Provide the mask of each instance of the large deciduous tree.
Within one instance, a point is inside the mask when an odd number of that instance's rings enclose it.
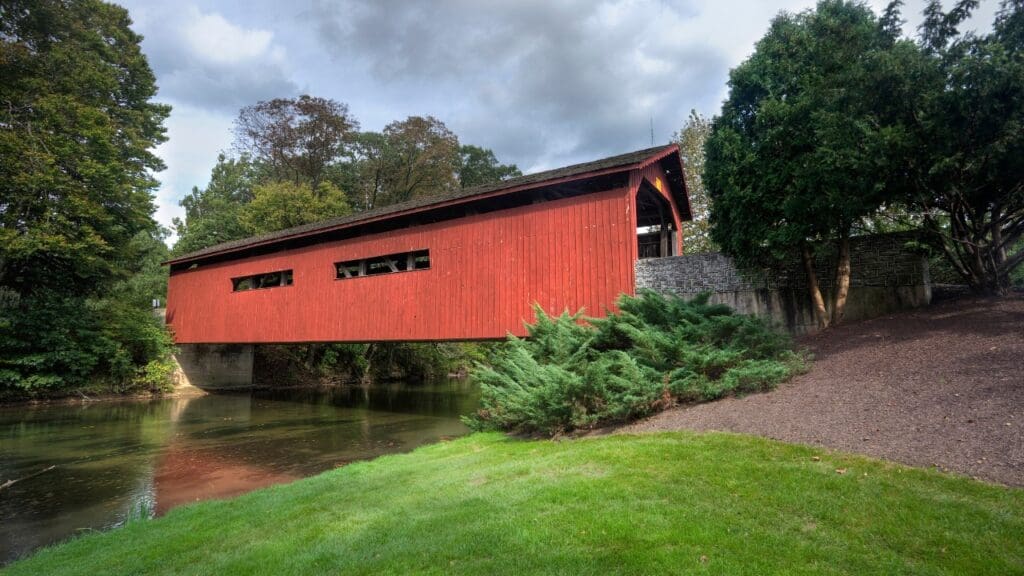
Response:
[[[154,174],[164,166],[151,150],[165,139],[163,124],[170,107],[151,102],[156,93],[155,78],[140,48],[141,38],[131,30],[129,16],[123,8],[99,1],[9,0],[0,5],[0,359],[0,393],[13,389],[25,393],[83,384],[98,377],[122,383],[133,377],[136,369],[166,347],[166,336],[146,307],[154,282],[129,282],[139,272],[152,276],[153,246],[160,243],[160,234],[152,218]]]
[[[891,151],[905,145],[903,133],[891,119],[909,87],[898,63],[905,49],[864,4],[840,0],[824,0],[815,9],[794,15],[783,13],[774,19],[766,36],[757,43],[754,54],[730,73],[729,95],[708,139],[705,178],[712,205],[712,238],[723,250],[743,262],[756,263],[765,258],[786,258],[794,252],[801,253],[817,320],[823,327],[842,320],[850,277],[849,238],[857,222],[876,211],[891,193],[883,167]],[[835,245],[837,266],[831,271],[815,270],[814,250],[825,244]],[[835,278],[830,315],[818,278],[821,272],[830,272]]]
[[[1011,275],[1024,261],[1024,132],[1024,0],[1004,1],[989,35],[961,34],[957,29],[979,3],[975,0],[962,0],[946,13],[937,0],[928,4],[919,37],[924,72],[917,76],[914,121],[909,124],[915,138],[900,172],[906,176],[905,188],[910,191],[909,208],[922,216],[927,231],[965,281],[979,294],[1001,294],[1010,289]]]
[[[89,293],[109,280],[130,241],[138,232],[154,228],[152,193],[158,184],[151,174],[164,166],[151,150],[165,139],[162,123],[169,113],[169,107],[151,102],[156,92],[155,79],[139,46],[141,38],[132,31],[125,9],[98,1],[14,0],[0,6],[0,239],[0,285],[24,295],[45,287],[66,289],[71,280],[77,293]]]
[[[422,117],[413,116],[401,121],[393,122],[385,127],[383,133],[387,140],[393,163],[385,186],[390,204],[428,195],[442,194],[458,189],[457,175],[460,161],[458,137],[439,120],[431,116]]]
[[[365,210],[397,203],[420,197],[443,194],[459,188],[460,148],[458,137],[437,118],[414,116],[388,124],[381,133],[365,132],[354,137],[354,159],[350,179],[361,209]]]
[[[349,114],[347,105],[330,99],[303,95],[296,98],[279,98],[260,102],[242,109],[235,123],[236,148],[266,166],[272,179],[290,181],[297,184],[306,182],[315,188],[324,179],[332,165],[346,155],[346,148],[359,124]]]

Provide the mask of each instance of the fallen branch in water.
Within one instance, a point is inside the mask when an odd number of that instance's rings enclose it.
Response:
[[[0,490],[5,489],[19,482],[30,479],[37,476],[56,468],[56,465],[52,465],[48,467],[18,479],[5,481],[3,484],[0,484]]]

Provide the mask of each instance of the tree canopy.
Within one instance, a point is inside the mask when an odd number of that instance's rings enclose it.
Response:
[[[914,96],[910,101],[914,109],[905,126],[911,137],[897,172],[906,179],[899,183],[907,191],[906,206],[921,216],[932,241],[947,257],[961,277],[979,293],[1004,293],[1009,289],[1012,272],[1024,262],[1024,44],[1024,2],[1017,0],[1003,2],[990,33],[981,35],[959,33],[958,28],[978,4],[976,0],[961,0],[946,14],[938,1],[929,2],[918,40],[921,55],[916,69],[907,70],[913,78]]]
[[[523,175],[515,164],[506,165],[500,163],[492,150],[470,145],[462,145],[459,151],[460,155],[459,168],[459,185],[463,188],[467,188],[494,183]]]
[[[252,201],[242,207],[239,220],[248,235],[274,231],[350,214],[352,211],[343,192],[328,181],[320,183],[315,190],[308,183],[296,184],[289,182],[270,182],[254,187]]]
[[[349,115],[347,105],[331,99],[303,95],[296,98],[277,98],[244,107],[235,122],[235,147],[241,152],[250,156],[262,164],[274,179],[291,181],[295,183],[307,182],[315,188],[324,178],[331,165],[344,155],[347,144],[358,127],[357,121]]]
[[[180,203],[185,209],[185,217],[174,222],[179,238],[172,251],[180,255],[227,241],[431,195],[443,194],[463,186],[484,184],[519,175],[517,166],[501,164],[490,149],[460,144],[456,135],[437,118],[414,116],[387,124],[382,132],[357,131],[358,121],[349,115],[347,105],[333,100],[305,95],[297,98],[260,102],[242,109],[236,122],[235,156],[221,154],[205,188],[195,187]]]
[[[841,319],[849,280],[848,239],[859,220],[875,212],[893,193],[884,167],[891,152],[905,146],[904,135],[894,119],[900,112],[892,103],[905,97],[909,88],[901,69],[907,43],[896,42],[866,5],[842,0],[822,0],[814,10],[777,16],[752,56],[730,73],[729,96],[714,123],[707,145],[706,183],[712,202],[712,238],[726,252],[750,263],[766,258],[787,258],[796,251],[803,254],[813,300],[821,325]],[[822,242],[836,243],[838,255],[830,320],[814,268],[813,249]]]
[[[153,74],[139,46],[141,38],[130,29],[130,20],[124,8],[98,1],[13,0],[0,7],[0,185],[0,389],[45,389],[80,383],[97,376],[123,381],[131,376],[136,366],[153,359],[166,343],[166,336],[148,310],[149,298],[136,292],[155,289],[152,283],[132,282],[134,276],[151,267],[153,249],[163,236],[153,220],[154,173],[164,168],[152,149],[165,140],[163,124],[170,108],[152,101],[157,91]]]

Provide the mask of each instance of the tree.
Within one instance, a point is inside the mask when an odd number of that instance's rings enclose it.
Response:
[[[80,385],[97,378],[123,383],[135,376],[137,368],[168,349],[166,334],[135,294],[147,283],[130,283],[150,262],[153,251],[140,248],[160,233],[152,218],[155,181],[152,174],[164,166],[151,150],[165,139],[163,125],[170,108],[151,101],[156,92],[155,80],[125,9],[98,1],[10,0],[0,7],[0,188],[0,390],[30,391]]]
[[[978,4],[976,0],[961,0],[946,14],[937,0],[928,4],[918,40],[922,56],[914,84],[918,91],[912,103],[916,111],[908,125],[914,139],[904,158],[900,173],[907,177],[902,184],[909,193],[908,208],[923,216],[924,228],[955,269],[977,294],[1001,294],[1010,290],[1012,274],[1024,261],[1020,240],[1024,237],[1024,1],[1004,1],[990,33],[983,36],[958,33],[958,27]]]
[[[808,288],[820,326],[842,321],[850,279],[849,238],[856,223],[875,212],[894,192],[887,185],[886,161],[892,150],[905,148],[905,136],[893,119],[900,101],[910,96],[900,64],[907,47],[896,41],[865,5],[841,0],[822,0],[814,10],[794,15],[784,13],[775,18],[766,36],[757,43],[754,55],[730,72],[730,92],[720,115],[714,119],[707,147],[705,178],[712,205],[712,239],[741,262],[754,263],[766,257],[780,260],[795,251],[800,252],[808,279]],[[831,316],[829,315],[815,268],[814,249],[824,243],[834,244],[837,254]]]
[[[75,278],[75,292],[90,294],[116,276],[125,248],[137,232],[154,228],[152,193],[158,184],[151,174],[164,168],[151,149],[165,140],[163,124],[170,108],[150,101],[156,92],[155,78],[139,48],[140,37],[131,31],[126,10],[94,0],[70,3],[49,0],[6,2],[0,12],[0,182],[0,285],[24,295],[44,287],[67,289],[68,278]]]
[[[395,159],[386,136],[378,132],[362,132],[354,135],[352,147],[353,160],[349,170],[349,177],[346,182],[348,189],[355,190],[354,199],[360,210],[367,210],[377,206],[379,198],[384,198],[387,193],[385,188],[389,175],[394,169]]]
[[[504,165],[500,163],[492,150],[470,145],[462,145],[459,150],[460,158],[458,174],[460,187],[464,189],[494,183],[523,175],[515,164]]]
[[[710,200],[703,179],[705,160],[705,143],[711,132],[712,124],[710,120],[692,109],[690,114],[682,130],[674,135],[674,139],[679,145],[684,167],[684,173],[691,212],[693,217],[692,221],[683,223],[682,233],[684,250],[689,253],[698,253],[716,251],[717,247],[710,235]]]
[[[330,99],[303,95],[296,98],[279,98],[260,102],[242,109],[235,123],[236,150],[267,166],[271,179],[291,181],[295,183],[308,182],[314,189],[323,180],[331,165],[348,154],[347,145],[359,125],[349,114],[347,105]]]
[[[180,255],[195,251],[227,241],[244,238],[251,233],[241,222],[241,213],[244,206],[253,200],[254,194],[253,190],[265,177],[265,170],[244,154],[237,158],[229,158],[221,153],[211,173],[210,180],[205,189],[195,188],[178,203],[186,210],[184,220],[175,217],[173,224],[179,238],[174,247],[174,255]]]
[[[383,134],[387,140],[387,149],[391,159],[384,180],[384,189],[386,193],[386,203],[391,204],[429,195],[442,194],[459,188],[456,177],[460,162],[458,138],[439,120],[430,116],[425,117],[411,116],[405,120],[391,123],[384,128]]]
[[[351,210],[343,192],[331,183],[323,182],[314,190],[307,184],[294,184],[290,182],[274,182],[255,186],[253,193],[253,200],[241,209],[240,222],[249,235],[270,232],[350,214]]]
[[[352,152],[353,160],[346,185],[353,190],[361,211],[406,201],[414,198],[445,193],[459,188],[457,177],[460,165],[459,145],[458,138],[437,118],[413,116],[387,125],[382,132],[363,132],[353,138]]]

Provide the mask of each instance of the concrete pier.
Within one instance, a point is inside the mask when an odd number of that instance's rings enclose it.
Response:
[[[250,344],[187,344],[178,346],[175,357],[178,367],[178,378],[180,384],[193,386],[203,390],[243,390],[253,388],[253,370],[254,346]]]

